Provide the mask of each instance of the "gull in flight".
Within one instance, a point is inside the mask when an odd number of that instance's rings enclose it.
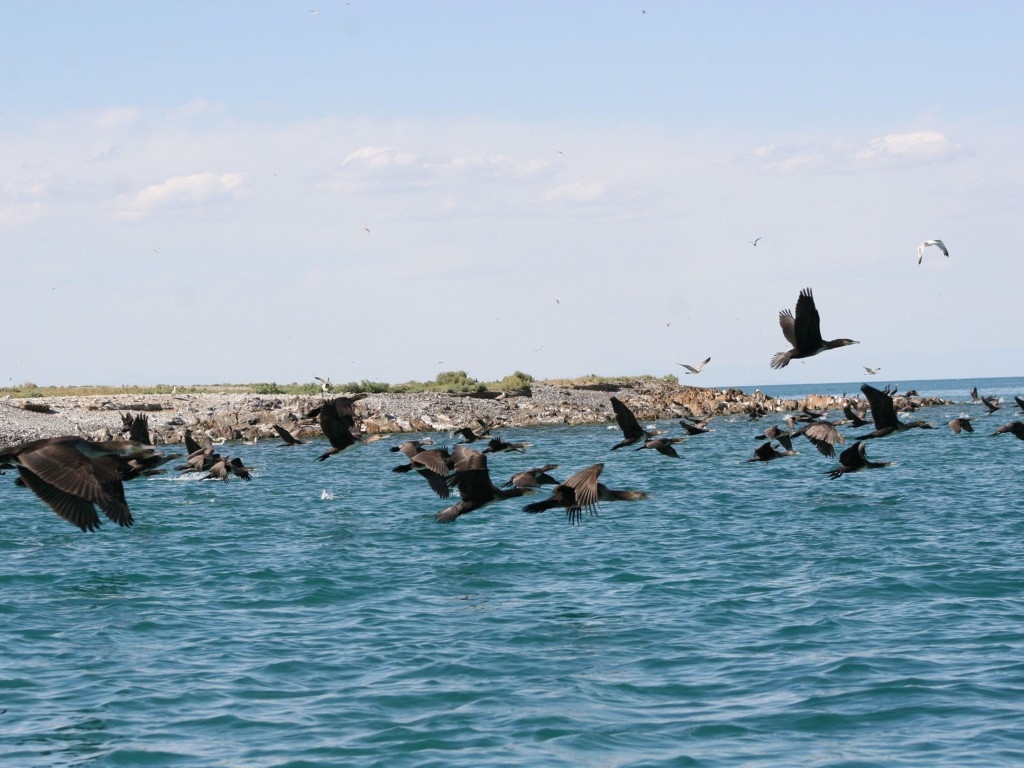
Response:
[[[948,250],[942,240],[938,239],[930,239],[932,240],[927,240],[920,243],[917,248],[919,256],[918,264],[920,265],[922,262],[925,248],[929,246],[935,246],[939,248],[944,255],[948,258],[949,254]]]
[[[705,366],[712,359],[709,357],[704,360],[695,366],[687,365],[689,364],[677,363],[678,364],[685,368],[687,374],[699,374]]]
[[[753,241],[749,241],[751,245],[755,246],[756,247],[758,243],[758,241],[763,238],[759,236],[760,237],[756,237]]]
[[[864,366],[864,368],[866,375],[876,375],[880,371],[880,367],[878,368],[873,368]]]

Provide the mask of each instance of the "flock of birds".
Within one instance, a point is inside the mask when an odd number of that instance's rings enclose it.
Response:
[[[160,467],[181,454],[161,454],[152,446],[146,415],[123,415],[124,439],[92,441],[76,436],[45,438],[0,449],[0,470],[17,469],[16,483],[32,491],[59,516],[86,532],[100,528],[98,509],[120,526],[131,526],[134,521],[124,494],[124,483],[137,477],[166,471]],[[463,441],[449,448],[430,448],[431,440],[408,440],[390,450],[403,453],[408,461],[392,469],[399,473],[414,471],[425,478],[433,493],[445,500],[456,490],[460,499],[434,515],[436,522],[445,523],[495,502],[528,494],[546,485],[554,486],[548,498],[525,505],[524,511],[534,514],[557,508],[564,509],[571,524],[580,524],[583,513],[597,514],[599,501],[633,501],[648,498],[644,491],[610,489],[599,481],[604,463],[593,464],[560,482],[550,474],[558,465],[547,464],[518,472],[500,487],[490,479],[486,454],[505,451],[524,452],[530,444],[506,442],[490,433],[494,424],[478,420],[479,426],[459,429]],[[881,390],[864,383],[861,387],[868,408],[859,412],[847,403],[842,420],[829,421],[824,413],[808,411],[786,417],[786,429],[771,425],[756,437],[764,441],[747,462],[766,462],[794,454],[793,441],[802,435],[824,456],[835,457],[836,445],[846,442],[837,426],[874,426],[838,455],[839,466],[826,472],[833,479],[862,470],[885,467],[892,463],[869,460],[864,442],[917,428],[934,429],[925,420],[901,421],[890,388]],[[778,370],[792,361],[858,342],[845,338],[823,340],[820,330],[820,319],[810,287],[798,295],[795,312],[785,309],[779,313],[779,325],[791,348],[772,357],[771,367]],[[364,395],[329,397],[329,382],[323,379],[325,401],[305,415],[317,420],[331,447],[315,458],[320,462],[366,441],[357,422],[355,403]],[[198,442],[187,429],[185,433],[186,460],[177,471],[203,474],[201,478],[225,480],[233,476],[249,481],[252,469],[241,460],[219,453],[211,441]],[[610,397],[614,418],[623,436],[610,450],[631,446],[679,459],[675,446],[685,438],[665,436],[663,430],[645,429],[624,401]],[[688,436],[709,433],[708,420],[687,415],[679,422]],[[1024,441],[1024,421],[1017,420],[999,427],[992,435],[1009,433]],[[960,416],[947,423],[953,433],[974,432],[970,417]],[[280,425],[274,425],[284,447],[304,442]],[[979,395],[976,388],[970,395],[993,413],[1001,407],[996,399]],[[751,404],[748,414],[752,421],[768,415],[763,405]],[[711,357],[694,366],[684,365],[689,373],[699,373]],[[479,451],[470,444],[487,439],[486,447]],[[1024,412],[1024,399],[1015,396],[1016,405]]]

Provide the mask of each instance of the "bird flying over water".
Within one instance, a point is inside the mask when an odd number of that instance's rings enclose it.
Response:
[[[96,531],[101,525],[95,507],[99,507],[109,519],[124,527],[133,525],[134,521],[125,498],[123,482],[146,473],[168,458],[156,453],[152,447],[128,440],[92,442],[76,436],[63,436],[32,441],[0,450],[0,467],[16,467],[22,482],[58,515],[84,531]]]
[[[1014,421],[997,428],[992,434],[993,436],[1005,433],[1009,433],[1012,434],[1019,439],[1024,440],[1024,421]]]
[[[617,398],[613,396],[610,399],[616,421],[624,436],[623,440],[611,448],[612,450],[631,445],[642,440],[648,440],[664,432],[661,430],[650,431],[642,428],[631,410]]]
[[[914,428],[933,429],[932,425],[924,421],[902,422],[898,419],[892,396],[888,392],[880,390],[864,383],[860,388],[868,401],[875,429],[873,432],[854,438],[859,441],[867,439],[883,437],[893,433],[905,431]]]
[[[791,360],[810,357],[830,349],[860,343],[854,340],[843,338],[832,340],[824,340],[821,335],[819,314],[816,308],[811,288],[802,289],[798,297],[795,314],[788,309],[782,310],[779,315],[779,324],[786,339],[793,347],[789,351],[777,353],[771,360],[771,368],[780,369],[788,365]]]
[[[864,442],[857,442],[841,453],[839,458],[840,466],[827,472],[831,479],[836,479],[845,474],[859,471],[865,469],[881,468],[891,465],[891,462],[874,462],[867,459]]]
[[[461,497],[459,501],[435,514],[435,521],[439,523],[450,523],[460,516],[478,509],[495,501],[520,496],[531,491],[527,488],[515,487],[508,490],[499,489],[492,482],[489,475],[486,456],[480,452],[460,442],[453,447],[454,472],[447,479],[448,485],[457,487]]]
[[[565,508],[567,517],[572,524],[577,525],[581,523],[583,510],[592,515],[598,514],[598,501],[629,501],[647,498],[647,494],[641,491],[627,490],[612,490],[597,481],[605,464],[598,463],[578,472],[553,489],[552,496],[547,499],[526,505],[524,511],[534,514],[558,507]]]
[[[948,249],[941,239],[932,239],[931,240],[927,240],[920,243],[917,248],[919,256],[918,264],[920,265],[922,262],[925,248],[929,246],[936,246],[948,259],[949,255]]]
[[[306,414],[306,418],[319,417],[322,432],[331,444],[331,448],[316,458],[320,462],[332,456],[362,442],[355,432],[356,429],[354,403],[366,395],[357,395],[350,397],[339,397],[326,401]]]
[[[953,419],[948,422],[948,425],[955,434],[959,434],[962,431],[973,433],[974,431],[970,417],[962,416]]]
[[[687,374],[699,374],[702,370],[710,361],[712,357],[707,357],[706,359],[694,366],[682,363],[676,363],[685,368]]]

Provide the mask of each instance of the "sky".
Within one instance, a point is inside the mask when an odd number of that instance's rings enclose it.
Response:
[[[1003,2],[797,2],[336,0],[154,3],[0,0],[0,293],[6,329],[0,359],[0,386],[254,383],[430,381],[446,370],[493,382],[519,370],[540,379],[586,376],[675,375],[684,383],[719,387],[863,380],[865,366],[882,369],[874,381],[1023,375],[1018,229],[1024,202],[1024,4]],[[770,358],[788,347],[777,321],[805,287],[813,288],[824,336],[861,342],[772,371]],[[918,266],[917,244],[933,237],[945,241],[950,257],[930,247]],[[711,356],[699,377],[679,366]]]

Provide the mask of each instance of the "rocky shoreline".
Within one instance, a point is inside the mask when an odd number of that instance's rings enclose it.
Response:
[[[803,409],[840,411],[846,403],[863,406],[863,398],[811,395],[800,400],[771,398],[759,392],[684,386],[657,379],[628,380],[621,383],[563,386],[535,382],[528,391],[516,393],[486,393],[482,396],[443,393],[369,394],[355,404],[364,431],[368,434],[446,432],[476,424],[478,418],[493,422],[497,429],[559,424],[592,424],[613,422],[610,396],[623,400],[640,420],[749,414],[754,408],[779,415]],[[176,394],[172,395],[78,396],[0,400],[0,445],[11,445],[35,439],[64,435],[77,435],[97,440],[123,435],[123,414],[146,414],[154,444],[182,443],[185,429],[217,441],[280,440],[272,425],[279,424],[301,438],[320,436],[319,422],[304,415],[324,401],[324,396],[304,396],[237,394]],[[942,399],[913,397],[914,405],[923,406],[947,404]],[[895,396],[897,408],[912,398]]]

